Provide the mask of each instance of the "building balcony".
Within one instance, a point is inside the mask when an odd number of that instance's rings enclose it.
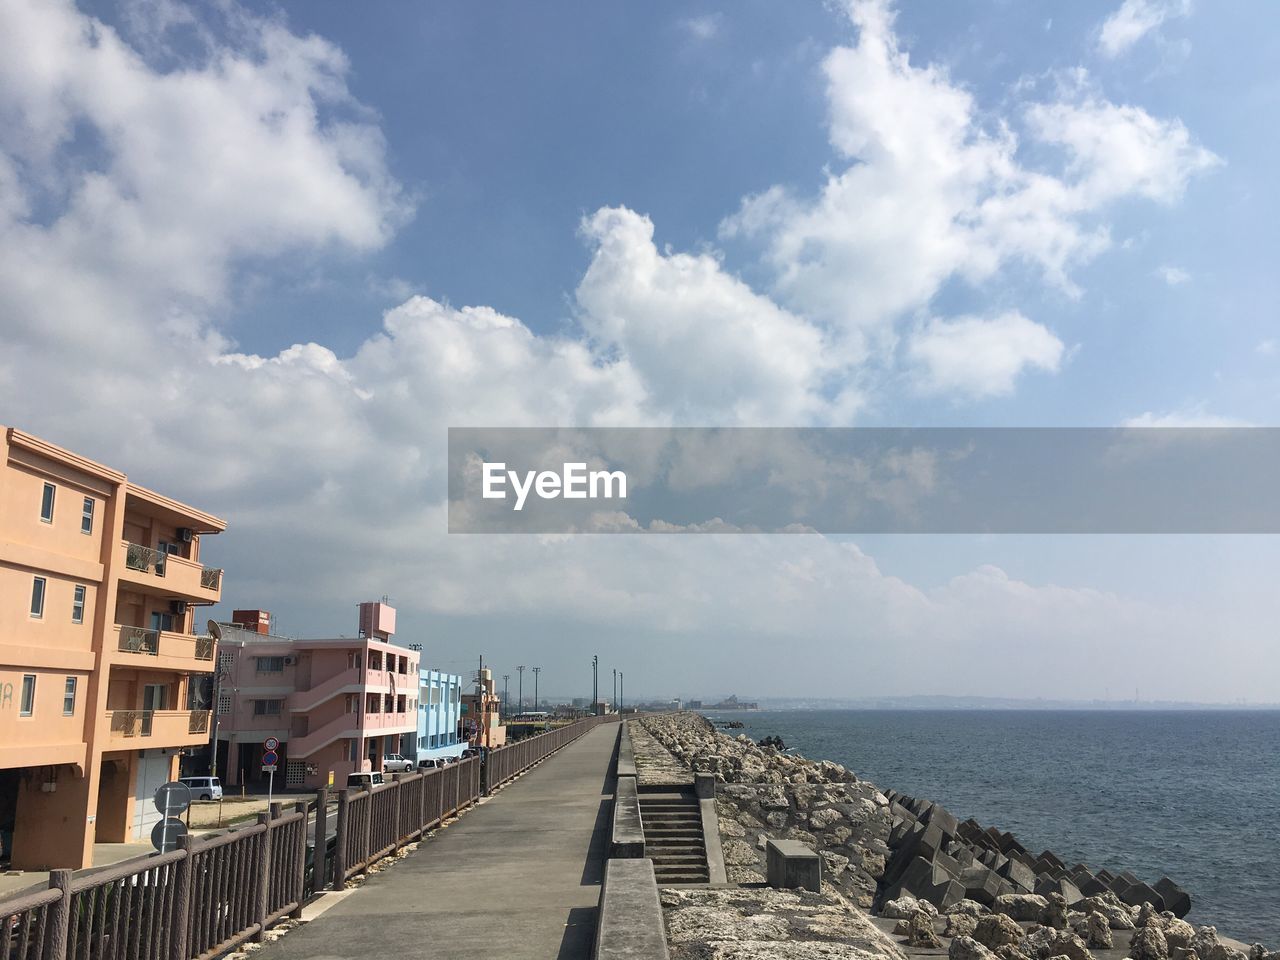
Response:
[[[170,670],[187,673],[213,673],[215,645],[212,637],[191,635],[124,625],[115,625],[114,630],[116,635],[115,654],[110,658],[114,663],[148,669]]]
[[[204,745],[209,740],[210,712],[195,710],[109,710],[106,715],[109,727],[108,746],[112,749],[139,749]]]
[[[179,556],[169,554],[138,544],[121,541],[118,550],[116,567],[122,581],[150,594],[184,599],[192,603],[207,604],[219,602],[221,598],[222,569],[208,568]]]

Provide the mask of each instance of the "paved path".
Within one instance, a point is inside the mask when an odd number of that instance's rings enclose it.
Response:
[[[619,730],[616,723],[595,728],[419,846],[416,852],[370,880],[319,917],[259,951],[254,960],[374,960],[385,957],[507,960],[589,960],[613,790],[611,762]]]

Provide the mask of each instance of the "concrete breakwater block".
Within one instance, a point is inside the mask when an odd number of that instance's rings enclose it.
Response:
[[[606,862],[598,909],[597,928],[594,956],[597,960],[668,960],[664,920],[652,859],[611,859]]]
[[[1184,918],[1191,910],[1191,898],[1180,886],[1166,876],[1157,881],[1154,886],[1164,899],[1165,908],[1175,914],[1179,919]]]
[[[941,866],[922,857],[916,857],[908,865],[895,885],[889,888],[885,895],[885,901],[897,899],[904,894],[909,894],[919,900],[925,900],[940,910],[944,910],[965,897],[965,887]]]
[[[769,839],[766,846],[766,859],[767,881],[769,886],[780,889],[802,888],[821,893],[821,859],[816,852],[798,841]]]

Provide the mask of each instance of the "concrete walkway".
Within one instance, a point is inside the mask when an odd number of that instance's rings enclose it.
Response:
[[[314,920],[257,952],[255,960],[369,960],[376,957],[526,960],[589,960],[614,787],[611,766],[619,725],[607,724],[594,729],[425,842],[410,856],[371,879]]]

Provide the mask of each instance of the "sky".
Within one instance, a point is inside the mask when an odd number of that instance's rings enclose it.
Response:
[[[0,419],[128,472],[132,479],[227,518],[229,530],[204,544],[206,559],[226,568],[223,606],[269,608],[286,634],[354,633],[356,602],[387,595],[399,610],[400,640],[421,643],[434,667],[542,665],[542,691],[565,696],[588,693],[592,654],[639,696],[865,696],[933,693],[1090,698],[1280,701],[1276,537],[1108,536],[471,536],[446,534],[445,457],[448,426],[1274,426],[1280,393],[1280,274],[1276,254],[1280,9],[1271,3],[1188,0],[845,2],[399,4],[0,0]]]

